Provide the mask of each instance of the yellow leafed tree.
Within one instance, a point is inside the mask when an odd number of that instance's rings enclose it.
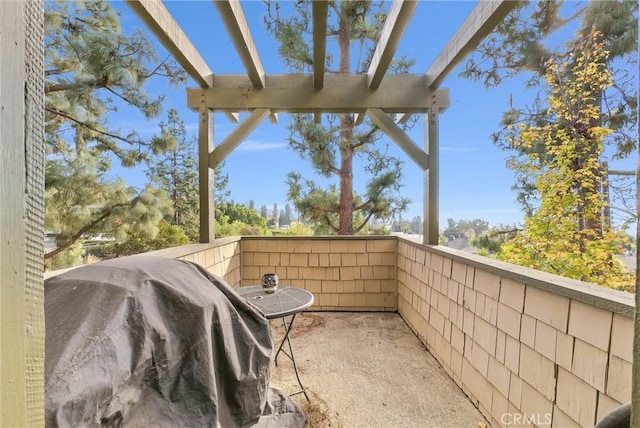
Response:
[[[532,216],[526,218],[523,232],[503,245],[498,256],[502,260],[564,276],[610,287],[632,291],[634,276],[615,258],[626,238],[610,229],[603,216],[607,202],[600,189],[605,179],[600,163],[604,138],[612,131],[601,125],[600,114],[601,94],[611,83],[611,74],[606,65],[607,53],[598,33],[594,32],[582,41],[582,46],[563,57],[548,62],[545,78],[549,86],[548,111],[551,119],[541,126],[521,125],[514,127],[509,141],[513,148],[529,148],[535,145],[544,145],[546,157],[543,163],[539,153],[530,153],[526,160],[517,166],[521,173],[532,176],[540,198],[538,206]]]

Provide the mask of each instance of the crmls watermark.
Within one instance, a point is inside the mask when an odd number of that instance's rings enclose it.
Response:
[[[531,424],[538,425],[551,425],[552,419],[552,413],[534,413],[530,414],[516,413],[503,413],[500,419],[501,424],[506,426],[517,425],[527,425]]]

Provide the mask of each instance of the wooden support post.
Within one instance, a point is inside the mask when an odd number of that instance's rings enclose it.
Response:
[[[0,64],[0,152],[3,164],[0,170],[0,199],[3,205],[0,215],[0,342],[0,427],[44,427],[45,411],[45,329],[43,271],[45,152],[44,134],[43,1],[4,1],[0,6],[0,51],[4,57]]]
[[[199,158],[199,197],[200,219],[200,243],[206,243],[213,242],[215,238],[215,216],[214,193],[214,171],[209,168],[209,153],[213,151],[214,146],[213,131],[213,117],[212,113],[203,103],[199,111],[199,131],[198,136]]]
[[[428,113],[424,115],[424,125],[425,151],[427,151],[429,167],[425,172],[424,197],[423,243],[428,244],[437,245],[439,241],[439,156],[439,132],[438,109],[434,107]]]

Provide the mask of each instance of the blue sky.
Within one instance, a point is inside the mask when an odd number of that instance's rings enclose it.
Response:
[[[489,136],[497,130],[501,115],[507,106],[511,94],[515,105],[522,106],[533,96],[523,90],[523,79],[515,79],[504,83],[497,89],[485,90],[481,83],[458,78],[462,64],[440,85],[450,89],[451,107],[440,116],[440,225],[446,224],[446,218],[463,219],[481,218],[494,225],[522,222],[522,214],[511,189],[514,174],[504,166],[508,153],[495,148]],[[256,206],[277,204],[281,209],[286,203],[286,175],[293,170],[309,177],[312,173],[308,164],[287,148],[287,115],[281,114],[279,125],[273,125],[267,120],[259,127],[227,158],[224,172],[228,173],[231,198],[238,202],[254,201]],[[416,61],[410,73],[423,73],[477,3],[470,1],[421,1],[398,49],[398,54],[407,54]],[[214,5],[209,1],[168,1],[166,6],[202,55],[214,73],[245,73],[244,69],[221,23]],[[266,32],[262,19],[266,9],[261,1],[244,1],[242,5],[266,73],[287,73],[286,68],[277,55],[277,44]],[[403,218],[410,219],[423,214],[423,172],[386,136],[382,141],[390,146],[388,151],[404,161],[403,192],[412,202]],[[176,108],[190,131],[197,133],[197,114],[186,108],[186,88],[169,88],[155,83],[149,90],[167,96],[166,108]],[[155,124],[131,118],[124,112],[118,118],[118,126],[124,129],[136,128],[142,136],[153,135],[157,129]],[[214,139],[218,145],[234,127],[222,114],[214,114]],[[135,170],[118,170],[119,174],[130,183],[141,187],[144,182],[143,166]],[[136,16],[120,2],[116,7],[122,11],[124,27],[142,27]],[[423,126],[421,121],[408,133],[419,146],[423,145]],[[357,170],[354,178],[356,186],[362,188],[363,183]],[[622,169],[633,167],[632,161],[614,167]],[[191,80],[188,86],[197,86]]]

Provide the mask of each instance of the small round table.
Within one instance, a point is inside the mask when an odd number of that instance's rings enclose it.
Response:
[[[285,329],[285,333],[276,353],[274,358],[276,366],[278,356],[281,352],[288,357],[292,361],[296,377],[301,390],[291,395],[304,394],[305,398],[309,401],[306,391],[300,379],[290,338],[290,334],[296,314],[303,311],[312,305],[314,301],[313,294],[304,289],[290,286],[285,286],[279,285],[275,293],[266,293],[261,285],[256,285],[236,288],[237,293],[260,310],[268,320],[281,318]],[[289,352],[283,349],[284,342],[288,344]],[[291,316],[290,320],[287,324],[286,317]]]

